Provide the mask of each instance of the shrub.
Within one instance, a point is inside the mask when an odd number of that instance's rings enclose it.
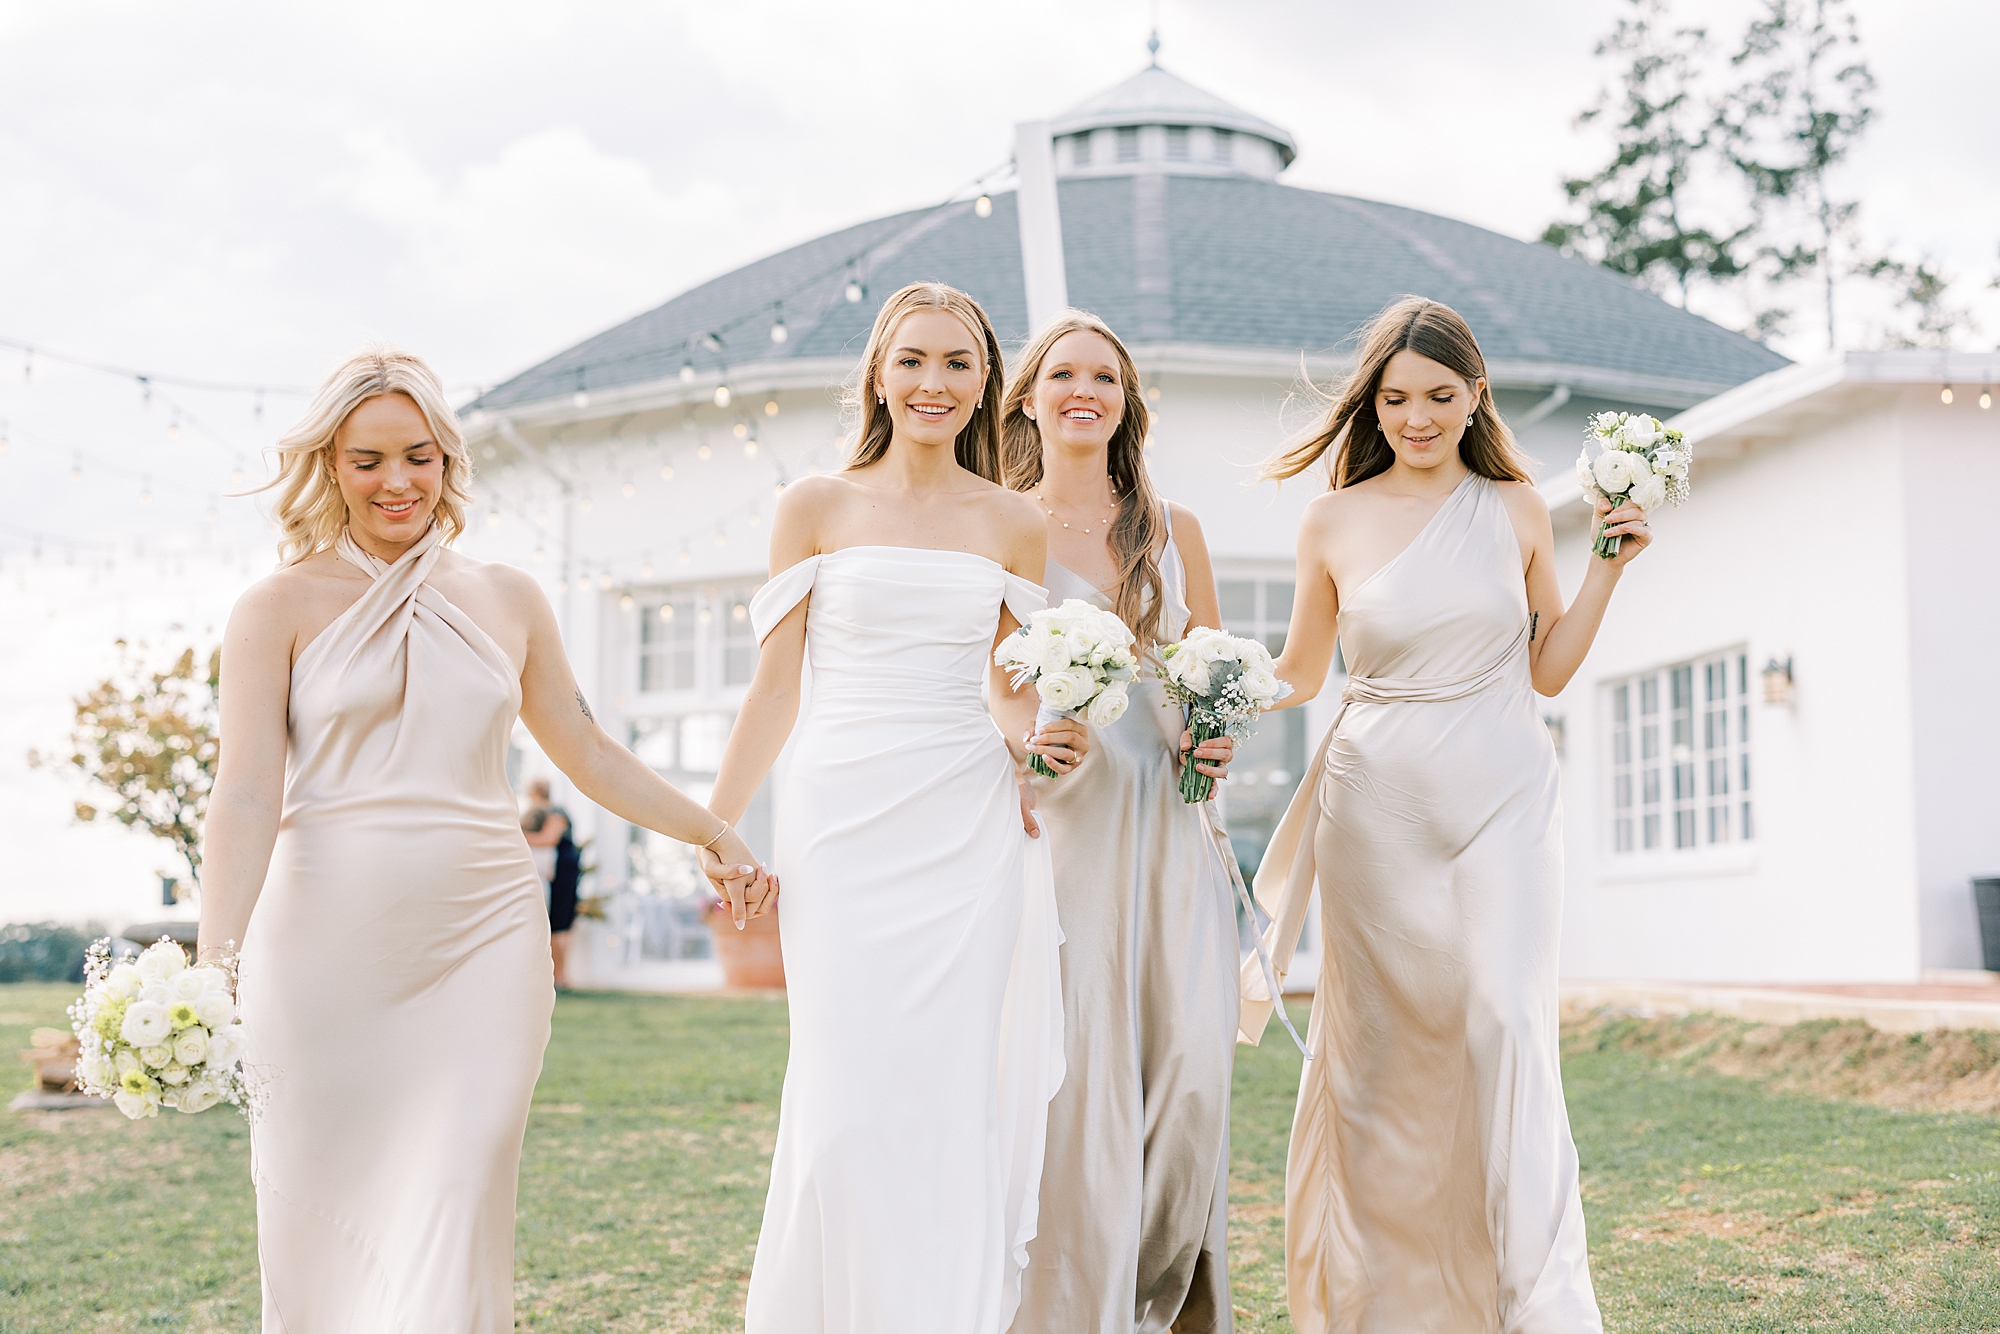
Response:
[[[100,929],[45,922],[0,926],[0,983],[40,981],[82,983],[85,950],[90,941],[107,933]]]

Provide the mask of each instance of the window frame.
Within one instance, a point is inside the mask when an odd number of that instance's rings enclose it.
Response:
[[[1614,873],[1648,874],[1666,870],[1682,871],[1754,858],[1759,832],[1752,723],[1753,683],[1747,644],[1740,643],[1600,681],[1599,693],[1603,738],[1595,748],[1604,815],[1598,822],[1598,838],[1606,867]]]

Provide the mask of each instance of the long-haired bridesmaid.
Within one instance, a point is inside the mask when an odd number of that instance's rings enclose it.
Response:
[[[1035,780],[1037,810],[1050,835],[1062,927],[1066,1081],[1051,1106],[1040,1225],[1014,1330],[1074,1334],[1231,1329],[1226,1250],[1229,1092],[1237,1021],[1238,939],[1233,899],[1239,881],[1229,844],[1211,804],[1188,805],[1177,790],[1186,739],[1181,719],[1154,677],[1136,682],[1127,714],[1095,732],[1095,747],[1072,774]],[[1217,594],[1202,530],[1191,512],[1156,495],[1143,458],[1148,416],[1134,363],[1110,327],[1093,315],[1071,310],[1056,317],[1022,352],[1005,392],[1006,483],[1033,496],[1046,521],[1049,546],[1046,580],[1052,604],[1075,597],[1116,613],[1133,631],[1154,670],[1157,648],[1195,625],[1220,627]],[[1206,743],[1191,758],[1204,773],[1224,776],[1234,748],[1227,738]]]
[[[1322,964],[1288,1159],[1286,1248],[1290,1315],[1299,1334],[1434,1330],[1465,1334],[1575,1334],[1602,1329],[1588,1267],[1577,1163],[1562,1094],[1557,1045],[1557,948],[1563,883],[1557,762],[1535,695],[1558,694],[1582,664],[1622,570],[1651,540],[1643,512],[1628,505],[1600,516],[1624,542],[1615,560],[1591,556],[1577,597],[1566,609],[1556,577],[1551,520],[1525,458],[1493,405],[1482,354],[1468,325],[1449,307],[1413,296],[1389,306],[1364,332],[1357,365],[1318,432],[1266,464],[1265,477],[1294,478],[1333,452],[1331,490],[1308,505],[1299,531],[1296,604],[1278,674],[1297,688],[1284,707],[1309,699],[1324,682],[1337,638],[1351,671],[1339,714],[1265,854],[1257,895],[1276,920],[1266,937],[1280,972],[1288,962],[1316,879],[1322,899]],[[1272,1009],[1263,984],[1246,970],[1245,1033],[1254,1041]]]
[[[240,998],[252,1065],[271,1078],[268,1105],[251,1128],[265,1331],[405,1331],[511,1332],[517,1165],[554,1006],[547,915],[505,772],[507,742],[517,715],[581,792],[630,821],[723,855],[732,900],[767,899],[770,885],[731,828],[668,785],[597,726],[570,670],[550,606],[526,573],[458,555],[448,544],[464,530],[470,468],[458,425],[434,373],[410,353],[376,348],[349,359],[323,385],[302,422],[281,441],[277,512],[285,564],[239,599],[226,630],[221,669],[222,750],[206,830],[200,952],[206,957],[241,941]]]

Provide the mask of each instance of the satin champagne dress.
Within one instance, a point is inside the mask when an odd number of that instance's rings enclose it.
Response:
[[[1351,674],[1340,713],[1264,856],[1256,896],[1276,919],[1266,938],[1280,973],[1289,962],[1316,877],[1322,900],[1323,953],[1287,1166],[1287,1271],[1291,1319],[1299,1334],[1591,1334],[1602,1329],[1589,1273],[1576,1157],[1564,1105],[1558,1060],[1557,951],[1563,877],[1557,763],[1529,678],[1529,619],[1518,539],[1495,483],[1470,474],[1406,549],[1342,599],[1339,633]],[[1245,1040],[1260,1036],[1273,1004],[1254,960],[1242,970]]]
[[[1040,1230],[1033,1246],[1014,1334],[1209,1334],[1232,1329],[1227,1252],[1229,1094],[1238,1017],[1238,939],[1234,901],[1241,879],[1213,803],[1187,804],[1178,791],[1181,715],[1153,675],[1158,661],[1149,654],[1149,674],[1134,684],[1128,711],[1114,725],[1093,728],[1093,750],[1068,776],[1035,779],[1038,814],[1052,849],[1062,926],[1066,1080],[1050,1111]],[[1166,643],[1181,637],[1189,623],[1184,565],[1170,532],[1160,559],[1164,606],[1158,633]],[[1078,598],[1112,611],[1111,598],[1053,561],[1048,576],[1051,601]]]
[[[1060,945],[1047,843],[1023,832],[1012,760],[983,698],[1002,603],[1022,620],[1045,604],[1044,591],[975,553],[860,545],[813,557],[774,575],[750,604],[759,642],[806,597],[810,696],[778,788],[773,868],[785,885],[780,907],[790,1014],[790,1048],[768,1198],[747,1298],[746,1334],[1002,1334],[1014,1314],[1036,1224],[1048,1103],[1062,1080]]]
[[[272,1077],[269,1105],[251,1128],[265,1334],[503,1334],[513,1330],[513,1257],[518,1166],[532,1091],[540,1071],[554,1000],[543,897],[505,773],[506,744],[520,704],[518,675],[503,649],[426,581],[441,553],[437,528],[390,566],[341,537],[336,552],[374,580],[362,597],[309,644],[293,664],[284,809],[268,877],[243,941],[240,990],[251,1064]]]

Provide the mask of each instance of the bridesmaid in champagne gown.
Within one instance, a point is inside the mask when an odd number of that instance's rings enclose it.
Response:
[[[1649,540],[1641,512],[1627,507],[1607,516],[1626,544],[1617,561],[1593,560],[1577,600],[1565,610],[1552,572],[1553,540],[1545,504],[1526,482],[1527,466],[1493,409],[1476,343],[1455,312],[1413,297],[1383,312],[1365,339],[1359,367],[1318,435],[1268,466],[1267,476],[1294,476],[1336,444],[1336,489],[1310,506],[1300,532],[1299,599],[1279,673],[1309,698],[1326,674],[1336,622],[1350,675],[1340,712],[1266,853],[1256,889],[1276,920],[1266,938],[1280,973],[1289,962],[1316,878],[1322,901],[1323,954],[1287,1169],[1287,1266],[1291,1318],[1300,1334],[1587,1334],[1601,1329],[1588,1266],[1578,1174],[1558,1070],[1556,969],[1563,875],[1557,765],[1535,694],[1556,694],[1581,664],[1620,570]],[[1273,1006],[1260,970],[1244,967],[1244,1035],[1254,1042]]]
[[[554,1002],[546,911],[504,767],[517,714],[586,795],[673,838],[714,842],[732,863],[731,897],[765,896],[766,881],[742,875],[748,849],[596,727],[568,669],[549,607],[527,576],[447,550],[463,519],[466,455],[436,377],[411,355],[382,349],[355,357],[333,375],[302,424],[281,445],[280,506],[289,563],[238,602],[223,648],[223,755],[207,825],[201,949],[208,957],[241,940],[240,995],[250,1066],[272,1081],[251,1135],[265,1334],[502,1334],[513,1329],[513,1259],[517,1174],[530,1100],[540,1069]]]
[[[1042,526],[1028,503],[997,485],[1000,351],[983,311],[962,292],[920,283],[890,296],[874,324],[859,376],[863,428],[847,468],[788,486],[772,526],[772,577],[751,602],[761,655],[717,778],[713,808],[727,818],[741,813],[788,738],[791,753],[778,785],[774,863],[786,880],[781,915],[792,1031],[769,1192],[744,1314],[747,1334],[1003,1334],[1015,1310],[1036,1224],[1047,1103],[1063,1079],[1058,928],[1046,841],[1031,837],[1017,763],[986,699],[1024,734],[1035,715],[1032,697],[1016,698],[991,663],[996,639],[1044,605]],[[1085,746],[1082,727],[1065,721],[1029,743],[1065,770]],[[810,665],[811,696],[798,720],[801,667]]]
[[[1051,1106],[1040,1223],[1015,1328],[1018,1334],[1211,1334],[1232,1329],[1227,1242],[1229,1098],[1237,1023],[1237,895],[1245,892],[1213,802],[1189,805],[1178,791],[1184,723],[1158,681],[1157,645],[1179,639],[1192,623],[1218,625],[1217,598],[1201,533],[1190,513],[1157,499],[1143,463],[1147,413],[1136,370],[1113,332],[1094,316],[1073,310],[1058,316],[1020,353],[1005,400],[1008,482],[1036,499],[1046,515],[1051,547],[1046,579],[1052,604],[1076,598],[1125,617],[1140,639],[1147,672],[1134,683],[1124,717],[1094,729],[1093,753],[1071,775],[1034,779],[1038,811],[1050,835],[1062,928],[1066,1083]],[[1226,738],[1205,743],[1196,760],[1207,773],[1225,776],[1234,745]]]

